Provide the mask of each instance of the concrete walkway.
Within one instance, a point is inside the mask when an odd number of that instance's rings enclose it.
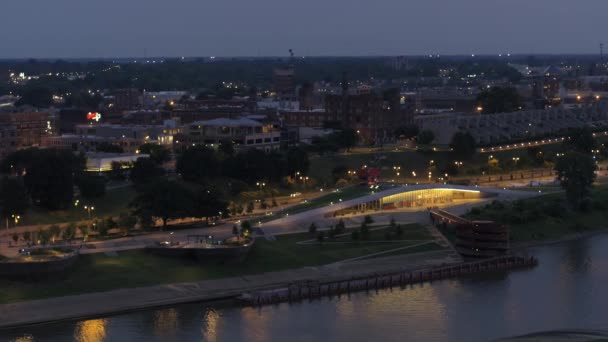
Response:
[[[154,286],[141,288],[122,289],[104,292],[62,297],[0,305],[0,329],[40,323],[88,318],[168,305],[233,298],[245,292],[283,286],[292,282],[308,280],[334,280],[369,274],[406,270],[445,264],[461,263],[461,258],[456,258],[448,252],[442,251],[429,252],[353,261],[346,263],[334,264],[246,276],[196,282]]]

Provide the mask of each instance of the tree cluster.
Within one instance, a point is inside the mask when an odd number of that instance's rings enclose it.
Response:
[[[140,221],[149,222],[151,218],[157,218],[163,220],[163,227],[167,227],[167,220],[187,217],[206,218],[219,217],[227,214],[227,209],[228,203],[223,200],[219,192],[210,188],[164,179],[156,179],[140,188],[136,197],[130,205],[135,215],[139,217]]]
[[[484,114],[502,113],[518,111],[523,107],[523,102],[519,94],[515,88],[509,87],[493,87],[490,89],[482,92],[478,95],[477,100]]]
[[[221,177],[238,180],[230,183],[237,185],[238,181],[243,182],[252,186],[260,181],[269,182],[280,182],[282,178],[297,173],[304,174],[308,173],[309,163],[308,154],[300,148],[293,148],[285,152],[272,151],[268,153],[255,149],[247,149],[231,155],[224,152],[219,152],[204,146],[192,146],[181,152],[177,159],[176,170],[185,181],[201,184],[206,184]]]
[[[31,148],[14,152],[5,158],[0,165],[0,169],[4,174],[17,176],[22,179],[28,194],[34,204],[51,210],[64,209],[72,203],[75,175],[80,173],[84,168],[85,160],[83,156],[78,156],[69,151],[56,149],[43,149]]]
[[[351,129],[343,129],[336,132],[330,134],[326,136],[318,136],[313,138],[311,148],[310,146],[311,151],[321,154],[331,153],[335,153],[342,149],[348,151],[357,144],[359,140],[359,136],[355,130]]]
[[[596,145],[590,128],[577,128],[570,131],[568,137],[563,144],[564,153],[559,157],[555,166],[557,177],[566,193],[566,197],[572,206],[577,210],[584,210],[588,208],[591,201],[591,188],[596,176],[595,172],[597,167],[592,152]]]

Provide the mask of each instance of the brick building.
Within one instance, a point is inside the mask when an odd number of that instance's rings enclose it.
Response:
[[[17,147],[40,146],[43,135],[44,136],[52,134],[51,120],[48,112],[0,112],[0,125],[4,125],[13,126],[17,138],[16,143]]]

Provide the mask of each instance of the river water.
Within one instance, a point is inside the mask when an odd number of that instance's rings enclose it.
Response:
[[[296,304],[283,304],[258,308],[241,307],[230,303],[193,304],[139,312],[90,320],[44,325],[17,330],[0,332],[0,341],[78,341],[87,342],[120,341],[350,341],[482,341],[539,331],[569,328],[608,328],[608,234],[589,238],[530,249],[529,253],[538,257],[541,264],[534,269],[481,275],[458,279],[416,285],[403,289],[384,290],[369,294],[363,293]]]

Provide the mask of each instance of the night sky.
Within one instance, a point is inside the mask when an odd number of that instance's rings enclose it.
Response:
[[[562,53],[599,53],[599,42],[608,43],[608,0],[574,1],[570,0],[286,0],[5,0],[0,3],[0,58],[28,57],[108,57],[153,56],[285,56],[291,47],[297,55],[400,55],[433,54]]]

